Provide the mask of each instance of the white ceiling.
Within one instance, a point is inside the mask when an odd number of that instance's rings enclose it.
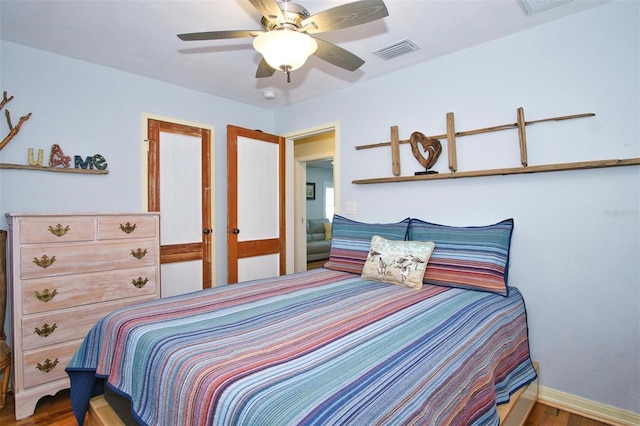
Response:
[[[218,0],[214,1],[166,0],[0,0],[0,36],[4,40],[102,65],[265,108],[277,108],[360,83],[385,74],[504,36],[605,3],[611,0],[575,0],[527,17],[517,0],[384,0],[390,15],[382,20],[350,28],[317,35],[352,52],[367,62],[356,72],[348,72],[312,56],[301,70],[293,71],[289,85],[280,71],[270,78],[256,79],[255,74],[261,56],[252,48],[252,39],[183,42],[175,36],[180,33],[226,30],[260,30],[260,15],[247,0]],[[386,61],[374,55],[372,51],[408,38],[416,43],[421,49]],[[313,14],[350,1],[294,0]],[[266,90],[276,90],[276,99],[266,100],[262,94]],[[547,3],[551,0],[528,0],[533,3]]]

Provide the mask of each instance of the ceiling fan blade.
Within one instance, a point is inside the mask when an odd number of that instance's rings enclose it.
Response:
[[[356,70],[365,63],[365,61],[348,51],[334,44],[314,37],[314,38],[318,44],[318,48],[314,55],[325,61],[344,69],[351,71],[355,71]]]
[[[387,8],[382,0],[361,0],[324,10],[305,19],[301,23],[303,30],[310,34],[315,33],[331,31],[341,29],[366,23],[380,19],[389,15]]]
[[[179,34],[177,35],[181,40],[186,41],[209,40],[229,39],[238,38],[256,37],[263,32],[261,31],[237,30],[233,31],[219,31],[203,32],[193,33]]]
[[[274,74],[276,70],[269,65],[263,57],[261,61],[258,66],[256,73],[256,78],[261,78],[270,77]]]
[[[280,8],[276,0],[249,0],[250,3],[270,22],[280,27],[280,23],[285,21],[284,17]]]

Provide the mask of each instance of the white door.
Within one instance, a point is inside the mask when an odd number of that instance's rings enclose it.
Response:
[[[209,129],[149,119],[148,124],[149,154],[148,201],[149,211],[159,211],[161,215],[160,223],[161,267],[161,298],[195,291],[212,287],[212,256],[213,246],[211,180],[212,171],[211,158],[211,133]]]
[[[228,194],[228,245],[228,284],[255,279],[283,275],[286,269],[285,206],[285,138],[234,126],[227,126]]]

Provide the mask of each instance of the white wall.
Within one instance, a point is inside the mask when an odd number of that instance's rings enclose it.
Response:
[[[388,141],[391,126],[398,125],[401,139],[407,139],[414,130],[428,135],[446,133],[445,113],[454,112],[458,131],[516,122],[516,107],[524,107],[527,120],[589,112],[597,113],[596,117],[527,126],[530,165],[603,159],[640,157],[640,116],[639,1],[619,1],[498,40],[276,112],[276,132],[283,133],[339,120],[341,199],[357,201],[356,221],[394,221],[410,216],[445,224],[482,226],[512,216],[515,220],[509,283],[521,289],[527,302],[532,356],[541,364],[541,385],[635,413],[640,413],[640,166],[422,182],[353,185],[351,180],[392,176],[390,149],[354,150],[355,145]],[[516,130],[458,139],[458,170],[520,166]],[[420,168],[405,144],[401,156],[402,175],[411,175]],[[447,172],[447,144],[435,168]]]
[[[15,97],[8,105],[15,125],[20,115],[33,113],[20,132],[0,153],[0,163],[27,164],[27,148],[44,149],[46,164],[52,144],[59,144],[67,155],[87,156],[99,153],[107,159],[109,175],[82,175],[19,170],[0,170],[0,229],[6,229],[5,212],[140,211],[146,208],[142,203],[142,114],[146,113],[214,126],[215,165],[216,222],[214,227],[216,250],[216,283],[226,283],[226,125],[231,124],[272,132],[273,112],[138,76],[3,41],[1,42],[0,89]]]

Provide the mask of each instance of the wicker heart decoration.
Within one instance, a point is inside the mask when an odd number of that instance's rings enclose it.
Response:
[[[423,167],[427,170],[434,166],[437,161],[442,150],[441,142],[438,139],[427,137],[420,132],[413,132],[410,137],[410,143],[413,155]],[[427,158],[424,157],[418,146],[418,142],[422,146],[422,150],[427,153]]]

